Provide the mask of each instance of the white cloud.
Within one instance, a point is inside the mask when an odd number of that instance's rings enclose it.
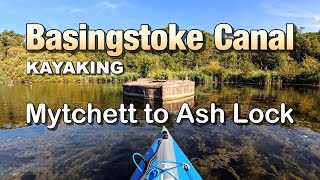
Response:
[[[69,12],[71,14],[82,14],[86,12],[84,9],[78,8],[72,8],[74,9],[70,9]]]
[[[282,1],[275,0],[271,1],[273,0],[261,3],[261,5],[267,13],[277,16],[285,18],[288,18],[294,21],[297,25],[306,27],[307,32],[308,31],[318,31],[320,26],[320,9],[317,7],[320,5],[317,1],[313,3],[315,5],[311,6],[307,6],[307,2],[298,3],[288,2],[286,3]]]
[[[320,9],[317,8],[316,10],[307,8],[302,5],[298,4],[288,3],[288,4],[276,2],[277,3],[271,3],[270,1],[267,3],[263,3],[261,4],[264,9],[269,13],[279,16],[297,18],[307,18],[312,19],[318,21],[320,20]]]
[[[181,28],[184,29],[194,29],[206,27],[211,26],[213,25],[207,24],[202,24],[200,25],[193,25]]]
[[[99,8],[106,9],[115,9],[120,7],[124,4],[122,3],[117,3],[109,1],[103,1],[97,4],[98,9]]]

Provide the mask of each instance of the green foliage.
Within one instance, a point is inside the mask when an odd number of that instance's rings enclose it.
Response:
[[[23,44],[23,40],[24,36],[14,32],[13,30],[6,30],[1,33],[0,34],[0,59],[4,59],[5,58],[7,54],[9,49],[12,47],[18,46],[22,46]]]
[[[173,76],[176,77],[181,80],[184,80],[186,77],[186,75],[188,79],[196,82],[197,83],[206,83],[211,82],[213,81],[213,77],[208,75],[201,72],[191,71],[187,72],[179,72],[173,73]]]
[[[245,81],[249,83],[257,83],[261,84],[266,83],[268,82],[267,78],[268,76],[266,72],[259,70],[261,71],[254,71],[250,73],[245,76]]]
[[[143,64],[142,64],[140,72],[141,76],[144,77],[144,78],[149,76],[150,72],[151,65],[147,62]]]
[[[226,82],[237,82],[235,83],[241,82],[242,78],[243,80],[243,75],[241,71],[237,70],[228,70],[222,79],[223,80]]]
[[[0,35],[0,82],[7,82],[11,81],[20,82],[27,82],[31,81],[36,82],[51,81],[66,82],[70,81],[105,82],[118,82],[133,81],[140,77],[152,77],[158,79],[172,79],[174,78],[185,79],[186,75],[190,79],[198,83],[215,82],[240,83],[278,84],[285,83],[310,84],[320,85],[320,33],[298,33],[296,39],[296,49],[290,52],[280,51],[219,51],[215,48],[213,35],[204,31],[205,39],[205,48],[201,51],[194,52],[190,51],[163,52],[147,51],[126,52],[125,56],[118,59],[111,58],[103,52],[84,51],[72,52],[53,52],[43,51],[35,53],[29,53],[25,50],[24,43],[24,36],[14,32],[5,30]],[[25,75],[25,60],[50,61],[86,61],[90,60],[106,62],[112,62],[118,60],[124,63],[125,73],[119,76],[111,75],[97,75],[93,76],[83,75]]]
[[[214,76],[221,77],[223,73],[224,75],[225,69],[226,68],[221,67],[219,62],[217,61],[213,61],[209,62],[209,64],[202,68],[201,71],[206,74],[212,76]]]
[[[156,71],[154,75],[153,76],[154,79],[163,80],[169,80],[173,78],[173,76],[170,70],[168,69],[164,69],[166,70],[160,70]]]
[[[315,58],[310,56],[306,56],[303,61],[302,64],[303,67],[305,71],[305,73],[310,74],[315,74],[320,72],[320,62]]]

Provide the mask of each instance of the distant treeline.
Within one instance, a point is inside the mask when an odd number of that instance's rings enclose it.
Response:
[[[13,31],[4,30],[0,35],[0,82],[30,82],[57,81],[61,82],[78,81],[97,81],[101,82],[112,81],[127,81],[134,80],[140,77],[153,77],[159,79],[169,79],[178,78],[182,79],[186,76],[197,82],[213,82],[248,83],[271,84],[279,84],[286,83],[320,85],[320,32],[314,32],[303,33],[299,32],[296,35],[296,47],[294,51],[227,51],[223,52],[219,51],[215,48],[212,34],[204,32],[206,40],[205,47],[202,51],[193,52],[189,51],[166,52],[148,51],[127,52],[120,58],[115,59],[110,57],[104,52],[95,51],[55,52],[42,51],[30,53],[25,50],[25,45],[24,36]],[[125,73],[119,76],[111,75],[96,75],[92,76],[84,75],[26,75],[25,60],[36,61],[86,61],[90,60],[95,61],[106,61],[111,62],[120,60],[125,65]]]

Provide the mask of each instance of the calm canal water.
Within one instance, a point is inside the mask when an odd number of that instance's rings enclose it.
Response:
[[[50,108],[57,109],[67,102],[72,108],[79,107],[86,107],[88,102],[101,109],[118,107],[122,103],[128,104],[133,103],[139,110],[136,119],[143,119],[142,108],[146,101],[123,97],[121,84],[34,84],[30,85],[19,84],[11,86],[0,84],[0,179],[129,179],[134,170],[134,165],[130,156],[135,152],[145,153],[159,132],[161,126],[145,124],[142,120],[138,126],[118,124],[114,125],[66,125],[61,123],[55,131],[50,131],[43,125],[25,126],[26,103],[46,103]],[[235,125],[231,119],[226,119],[226,125],[217,124],[195,125],[185,122],[180,125],[175,123],[176,114],[182,102],[169,103],[165,104],[150,102],[154,107],[164,107],[170,111],[170,121],[166,125],[172,135],[204,179],[320,179],[320,89],[309,87],[274,87],[210,85],[199,85],[196,89],[196,95],[192,98],[182,100],[190,103],[194,110],[201,107],[209,108],[211,102],[224,109],[228,118],[232,116],[233,110],[233,103],[238,102],[241,107],[241,117],[247,117],[250,109],[257,107],[265,110],[272,107],[278,107],[284,102],[293,109],[294,125],[271,125],[267,124],[255,125]]]

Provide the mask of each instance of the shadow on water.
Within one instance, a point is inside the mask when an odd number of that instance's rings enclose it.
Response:
[[[19,128],[15,126],[23,126],[25,119],[25,106],[27,102],[37,103],[44,102],[54,110],[67,103],[72,107],[85,107],[89,101],[96,107],[101,109],[110,108],[117,108],[122,102],[127,105],[133,103],[138,110],[137,119],[143,119],[143,108],[146,103],[150,103],[153,108],[163,107],[170,111],[170,120],[166,125],[174,138],[204,179],[294,179],[298,178],[307,179],[319,179],[320,175],[320,115],[318,109],[320,105],[320,90],[316,88],[296,87],[284,87],[280,88],[270,87],[230,86],[197,86],[194,98],[184,100],[193,105],[193,110],[203,107],[208,108],[213,101],[217,106],[224,109],[229,119],[233,109],[233,103],[238,102],[241,106],[241,117],[247,117],[250,109],[257,107],[265,110],[271,107],[279,107],[280,103],[284,102],[290,107],[294,109],[294,118],[296,123],[292,125],[267,125],[269,124],[239,126],[234,124],[228,119],[226,125],[216,124],[208,124],[204,126],[198,126],[185,122],[180,125],[175,123],[177,111],[183,102],[167,104],[123,97],[121,88],[121,84],[36,84],[32,86],[18,85],[9,87],[4,85],[0,86],[0,104],[4,107],[0,109],[0,125],[4,130],[0,130],[0,176],[5,179],[128,179],[134,171],[134,165],[130,156],[135,152],[145,153],[160,130],[160,125],[148,125],[142,121],[140,126],[118,124],[114,125],[77,125],[69,126],[61,123],[55,131],[48,131],[44,125],[36,125]]]

